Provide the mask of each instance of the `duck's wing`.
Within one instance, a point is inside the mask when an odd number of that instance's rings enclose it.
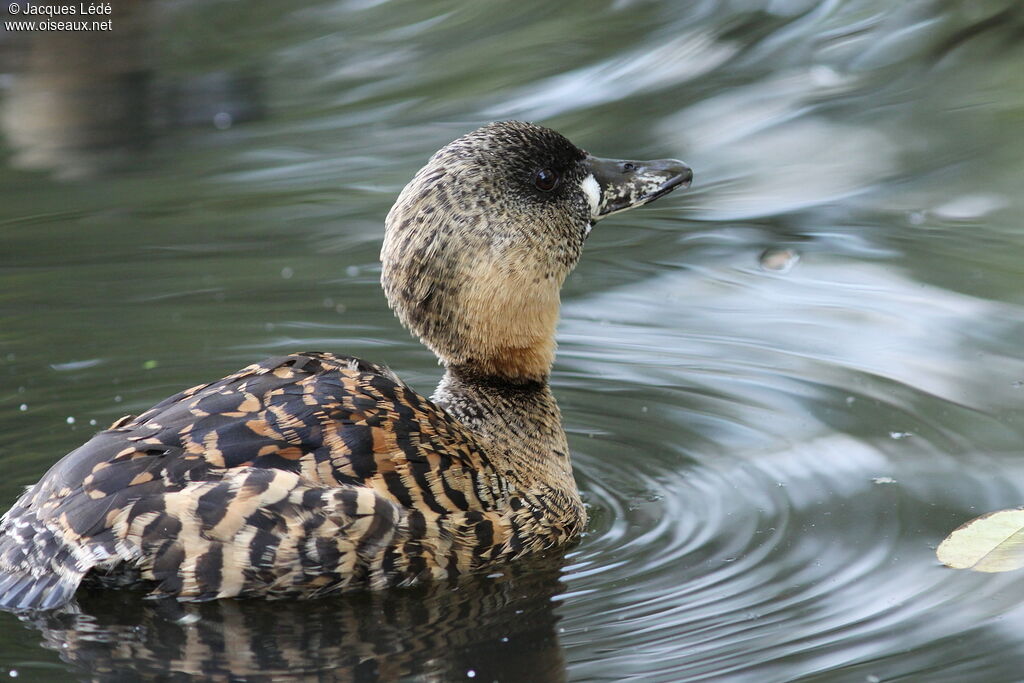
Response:
[[[396,534],[421,549],[426,521],[456,514],[484,527],[508,486],[466,428],[382,368],[356,359],[325,354],[297,354],[260,362],[224,379],[174,395],[136,418],[124,418],[58,462],[0,521],[0,606],[9,609],[51,608],[69,600],[85,573],[132,567],[132,572],[117,571],[121,581],[136,577],[156,584],[157,592],[201,599],[243,594],[253,585],[265,593],[288,593],[304,581],[333,588],[352,580],[373,584],[389,567],[401,562],[405,551],[396,545]]]

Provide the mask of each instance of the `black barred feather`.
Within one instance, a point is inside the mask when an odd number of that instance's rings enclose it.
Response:
[[[146,587],[152,595],[199,601],[230,596],[310,596],[354,588],[400,585],[472,571],[496,556],[518,556],[527,545],[504,518],[511,509],[506,502],[516,483],[499,472],[476,437],[462,423],[381,368],[353,358],[311,353],[269,359],[218,381],[176,394],[136,418],[120,421],[62,459],[0,521],[0,607],[13,610],[44,609],[67,603],[84,578],[105,586]]]

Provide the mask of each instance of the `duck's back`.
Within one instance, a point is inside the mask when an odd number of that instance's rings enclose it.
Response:
[[[0,521],[0,607],[10,609],[51,608],[69,600],[84,577],[118,585],[139,584],[158,594],[198,600],[241,595],[309,595],[355,587],[412,583],[420,578],[452,576],[522,549],[514,520],[508,520],[509,488],[469,429],[378,366],[328,354],[298,354],[260,362],[222,380],[181,392],[135,418],[125,418],[64,457]]]

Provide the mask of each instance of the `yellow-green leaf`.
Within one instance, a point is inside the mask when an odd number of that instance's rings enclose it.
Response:
[[[936,549],[936,554],[940,562],[950,567],[958,569],[971,569],[984,572],[1002,572],[1024,568],[1024,507],[990,513],[969,521],[952,532]]]

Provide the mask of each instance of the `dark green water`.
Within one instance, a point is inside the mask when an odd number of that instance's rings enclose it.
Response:
[[[265,356],[291,350],[337,350],[388,364],[426,393],[440,376],[435,360],[392,319],[376,281],[383,218],[401,186],[437,147],[486,121],[515,117],[549,124],[595,154],[626,158],[678,156],[695,168],[694,189],[599,224],[566,291],[555,383],[593,523],[561,568],[524,566],[457,586],[294,604],[226,601],[187,609],[199,620],[185,624],[128,594],[83,595],[79,612],[26,621],[0,613],[0,671],[22,679],[419,680],[1018,681],[1024,660],[1024,574],[960,574],[937,564],[933,548],[952,528],[982,512],[1024,504],[1024,10],[1015,0],[757,0],[670,2],[171,1],[116,1],[110,34],[0,31],[0,500],[11,501],[56,460],[112,420]],[[765,250],[793,252],[781,271],[766,267]]]

